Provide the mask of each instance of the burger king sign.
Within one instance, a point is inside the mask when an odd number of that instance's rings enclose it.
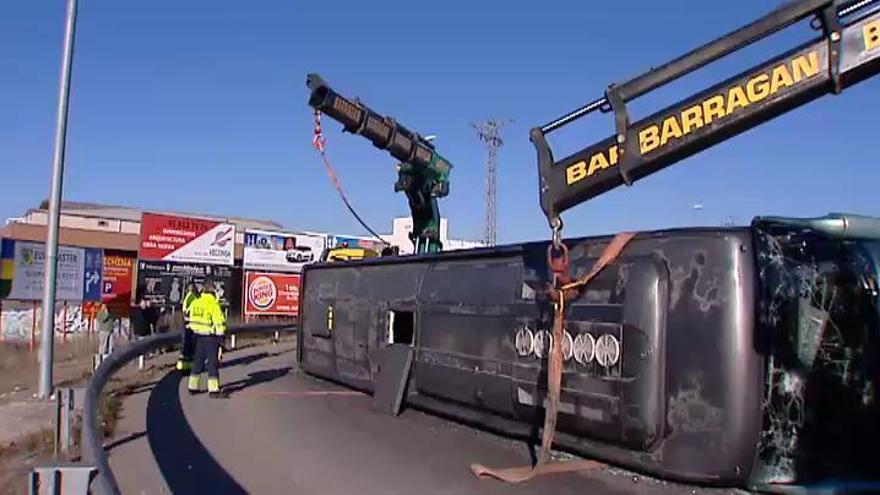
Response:
[[[245,314],[250,315],[277,315],[294,316],[298,314],[299,291],[300,275],[284,274],[247,272],[246,276],[245,305]]]
[[[275,284],[272,279],[266,276],[259,276],[251,282],[248,292],[248,296],[252,305],[258,310],[269,310],[275,303],[277,296],[277,289]]]

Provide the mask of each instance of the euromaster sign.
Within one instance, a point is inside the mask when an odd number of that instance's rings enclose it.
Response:
[[[298,315],[300,275],[253,272],[246,272],[244,297],[245,301],[244,307],[246,315],[267,315],[294,316]]]
[[[143,213],[141,221],[139,258],[145,260],[182,262],[232,266],[234,261],[235,225],[208,220],[172,216],[149,213]]]
[[[11,281],[10,291],[5,297],[15,300],[41,300],[43,295],[46,253],[45,244],[22,241],[13,241],[10,246],[11,262],[7,262],[3,272],[4,277]],[[59,246],[58,251],[56,279],[56,300],[81,301],[89,298],[95,292],[92,288],[99,288],[100,274],[90,269],[89,280],[86,279],[86,257],[87,253],[97,261],[101,255],[99,250]],[[87,294],[86,286],[90,287]]]

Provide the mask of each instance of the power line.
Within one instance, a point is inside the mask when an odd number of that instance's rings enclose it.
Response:
[[[506,122],[498,119],[490,119],[484,122],[471,123],[478,136],[484,144],[487,150],[486,173],[485,212],[484,241],[486,245],[493,246],[497,243],[496,179],[497,167],[497,150],[504,144],[499,131]]]

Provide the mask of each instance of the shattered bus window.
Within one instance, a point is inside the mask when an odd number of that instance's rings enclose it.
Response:
[[[756,235],[761,293],[759,297],[760,342],[764,342],[768,361],[765,392],[763,430],[759,447],[760,477],[764,483],[809,482],[827,478],[860,479],[875,475],[874,454],[851,446],[877,445],[880,440],[876,394],[880,370],[876,369],[878,349],[878,311],[876,291],[863,274],[872,273],[878,256],[869,244],[830,239],[810,232],[759,226]]]

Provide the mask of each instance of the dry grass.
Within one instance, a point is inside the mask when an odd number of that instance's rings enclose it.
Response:
[[[51,459],[54,455],[54,430],[46,429],[27,436],[19,442],[3,446],[0,450],[0,495],[17,495],[27,493],[27,481],[29,472],[36,466]]]

